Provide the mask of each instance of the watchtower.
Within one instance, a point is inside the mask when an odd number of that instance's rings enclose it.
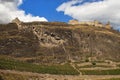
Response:
[[[12,20],[12,23],[16,23],[18,25],[22,24],[21,23],[21,22],[18,18],[14,18],[16,19]]]

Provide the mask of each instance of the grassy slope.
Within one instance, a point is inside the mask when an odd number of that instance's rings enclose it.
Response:
[[[53,65],[49,66],[45,65],[38,65],[30,63],[23,62],[7,59],[0,59],[0,69],[6,69],[7,71],[7,69],[11,70],[26,71],[30,72],[43,73],[56,74],[71,75],[75,75],[79,74],[77,71],[72,68],[69,64],[61,65]]]
[[[81,71],[83,75],[120,75],[120,69],[113,69],[109,70],[79,70]]]
[[[46,65],[38,65],[30,63],[24,62],[19,61],[11,59],[7,59],[1,58],[0,61],[0,69],[11,70],[26,71],[30,72],[43,73],[56,74],[71,75],[75,75],[80,74],[75,70],[72,68],[70,64],[58,65],[60,64],[54,65],[48,65],[50,66]],[[114,69],[110,70],[79,70],[81,71],[83,75],[120,75],[120,69]]]
[[[110,79],[103,79],[106,80],[120,80],[120,78],[112,78]]]

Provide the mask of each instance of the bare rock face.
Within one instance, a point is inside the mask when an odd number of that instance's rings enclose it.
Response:
[[[40,44],[40,46],[47,47],[45,48],[59,47],[61,45],[63,45],[66,41],[60,37],[55,33],[54,32],[50,32],[50,31],[45,29],[41,27],[38,27],[33,29],[33,33],[37,36]]]
[[[64,62],[68,60],[72,60],[77,61],[85,60],[86,58],[90,58],[96,60],[120,60],[119,58],[120,56],[120,33],[114,30],[101,27],[97,27],[85,25],[73,25],[62,23],[56,23],[44,22],[41,22],[37,23],[21,23],[20,25],[22,29],[22,30],[17,29],[13,29],[9,30],[5,29],[0,32],[0,54],[4,55],[8,55],[16,57],[24,57],[29,58],[29,59],[25,61],[40,63],[59,63]],[[20,27],[17,25],[16,25],[16,26]],[[1,30],[1,25],[0,28]]]

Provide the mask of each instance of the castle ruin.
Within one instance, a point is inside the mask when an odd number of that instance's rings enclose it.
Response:
[[[109,21],[107,24],[103,24],[100,22],[96,20],[92,21],[83,21],[79,22],[78,20],[70,20],[68,23],[68,24],[73,25],[84,25],[89,26],[100,27],[104,27],[108,29],[111,29],[111,25]],[[25,29],[29,27],[29,28],[33,28],[41,25],[42,24],[44,24],[50,25],[50,21],[49,24],[47,23],[49,22],[28,22],[24,23],[26,22],[22,22],[17,18],[15,18],[12,22],[12,23],[16,23],[18,25],[18,29],[21,29],[19,30],[24,29]],[[61,23],[61,25],[62,25],[62,24]]]
[[[17,18],[16,17],[13,21],[12,19],[12,23],[16,23],[18,25],[18,29],[19,29],[22,22]]]
[[[67,23],[69,24],[76,25],[84,25],[91,26],[100,27],[104,27],[108,29],[111,29],[111,25],[109,21],[106,25],[105,23],[105,25],[100,22],[96,20],[92,21],[84,21],[80,22],[77,20],[71,20]]]

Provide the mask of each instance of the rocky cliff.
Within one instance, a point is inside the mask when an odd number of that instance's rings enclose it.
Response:
[[[0,25],[0,55],[7,55],[24,60],[29,62],[44,63],[59,63],[69,61],[80,61],[88,59],[95,60],[112,60],[119,61],[120,59],[120,33],[114,30],[101,27],[97,27],[85,25],[72,25],[64,23],[56,22],[41,22],[36,24],[35,22],[31,23],[22,23],[21,27],[26,27],[20,30],[19,30],[17,25],[14,23],[4,25]]]

